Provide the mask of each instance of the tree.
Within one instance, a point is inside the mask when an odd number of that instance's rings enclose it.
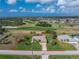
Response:
[[[23,39],[25,40],[25,44],[29,45],[31,42],[30,38],[31,40],[31,36],[27,36]]]
[[[52,33],[53,38],[52,36],[53,39],[57,39],[57,33],[58,32],[54,31]]]
[[[1,25],[0,28],[0,34],[4,34],[2,33],[7,31],[3,28],[2,27]]]
[[[54,46],[57,45],[57,41],[53,40],[52,40],[51,44]]]
[[[36,26],[48,27],[49,27],[53,26],[47,22],[43,21],[42,23],[41,21],[37,23]]]
[[[44,32],[46,33],[52,33],[52,30],[49,30],[49,29]]]

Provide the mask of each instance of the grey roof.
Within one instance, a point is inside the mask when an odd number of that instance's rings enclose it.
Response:
[[[0,36],[0,40],[1,40],[7,36],[3,34],[1,35]]]
[[[78,40],[79,38],[79,36],[73,36],[76,37]]]
[[[66,40],[71,38],[67,35],[60,35],[59,34],[58,39],[62,40]]]
[[[73,39],[71,39],[70,42],[77,42],[77,40]]]

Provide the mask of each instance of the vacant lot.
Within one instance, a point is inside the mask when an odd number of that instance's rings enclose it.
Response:
[[[39,56],[18,56],[6,55],[0,55],[0,59],[33,59],[31,58],[37,59],[41,59],[41,57]]]
[[[3,44],[5,43],[0,44],[0,49],[6,49],[4,50],[8,49],[11,50],[9,49],[16,50],[41,50],[41,44],[40,46],[39,42],[33,42],[32,44],[32,36],[34,36],[27,31],[19,30],[11,30],[13,31],[10,31],[6,34],[10,34],[10,36],[4,39],[4,42],[7,38],[7,40],[11,42],[12,43]]]

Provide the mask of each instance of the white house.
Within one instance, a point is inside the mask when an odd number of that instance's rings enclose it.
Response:
[[[72,39],[67,35],[60,35],[57,37],[59,41],[64,42],[68,42]]]
[[[74,36],[74,38],[73,39],[77,41],[79,41],[79,36]]]
[[[79,36],[74,36],[72,39],[70,36],[66,35],[59,35],[58,38],[58,40],[62,42],[71,44],[72,45],[78,49],[79,49],[79,43],[78,45],[79,40]]]

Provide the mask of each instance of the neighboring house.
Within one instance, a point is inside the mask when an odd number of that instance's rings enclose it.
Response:
[[[58,38],[58,40],[62,42],[71,44],[72,45],[78,49],[79,49],[79,45],[78,44],[79,40],[79,36],[74,36],[74,38],[69,37],[71,36],[65,35],[59,35]]]
[[[78,42],[79,42],[79,36],[74,36],[74,38],[72,38]]]
[[[7,35],[1,34],[0,35],[0,43],[3,39],[4,40],[5,37],[7,37]]]
[[[68,42],[72,39],[67,35],[59,35],[58,38],[59,41],[64,42]]]
[[[44,35],[34,35],[32,38],[32,42],[37,41],[38,41],[42,43],[46,43],[46,36]]]

